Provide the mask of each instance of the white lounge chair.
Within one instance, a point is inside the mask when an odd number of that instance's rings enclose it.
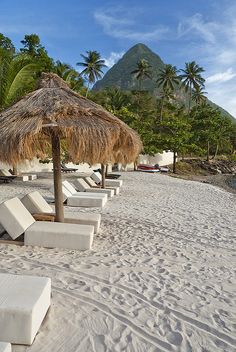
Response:
[[[87,192],[99,194],[100,193],[109,195],[107,196],[109,197],[113,197],[114,195],[114,190],[110,189],[95,188],[91,188],[87,183],[86,181],[80,178],[79,178],[75,180],[74,181],[74,185],[77,191],[78,190],[80,192]]]
[[[19,175],[13,175],[6,169],[0,169],[0,175],[14,179],[14,178],[18,178],[16,179],[23,181],[33,180],[37,179],[37,175],[35,174],[21,175],[23,174]]]
[[[85,176],[87,177],[84,177],[84,179],[86,182],[90,187],[91,188],[101,189],[101,186],[96,184],[94,180],[89,176]],[[106,189],[110,189],[114,190],[115,195],[118,195],[120,190],[120,187],[118,186],[106,186],[105,190]]]
[[[50,278],[42,277],[15,275],[0,273],[0,340],[16,344],[20,344],[31,345],[49,308],[51,301],[51,282]],[[5,350],[0,350],[1,351],[11,351],[10,345],[5,346]]]
[[[83,206],[93,206],[91,207],[98,206],[103,207],[107,202],[108,198],[107,194],[97,193],[96,194],[89,192],[77,192],[75,188],[68,181],[64,181],[62,182],[63,190],[63,194],[68,197],[67,198],[67,204],[70,205],[74,204],[75,202],[76,201],[72,198],[77,198],[79,199],[81,204],[86,204]]]
[[[0,221],[2,225],[11,237],[14,240],[24,233],[24,244],[27,245],[40,246],[54,248],[63,248],[85,250],[90,249],[93,241],[94,227],[90,225],[84,225],[64,223],[55,222],[37,221],[34,219],[30,213],[24,206],[18,198],[13,198],[0,204]]]
[[[75,195],[76,194],[72,195],[72,194],[63,184],[62,186],[63,200],[66,205],[73,207],[94,207],[103,208],[107,202],[107,198],[105,197],[101,198],[101,197],[94,194],[92,195],[87,193],[83,193]],[[53,185],[50,189],[50,191],[54,196],[54,188]]]
[[[63,181],[62,183],[63,185],[72,195],[77,197],[77,196],[81,197],[86,196],[88,197],[93,196],[100,197],[98,198],[105,199],[107,202],[108,196],[108,195],[104,193],[99,192],[99,193],[94,194],[90,192],[78,192],[74,186],[69,182],[67,181]]]
[[[11,344],[6,342],[1,342],[0,340],[0,352],[10,352],[12,351],[11,346]]]
[[[123,181],[121,180],[105,179],[105,187],[108,186],[116,186],[121,187],[123,183]],[[96,183],[100,184],[102,181],[102,175],[98,172],[93,172],[90,176]]]
[[[35,191],[25,195],[24,197],[20,199],[21,201],[27,209],[32,215],[37,214],[48,214],[56,216],[52,208],[46,201],[38,191]],[[94,226],[94,232],[98,234],[100,226],[101,218],[101,214],[89,213],[67,212],[65,212],[65,223],[73,223],[77,224],[90,225]]]

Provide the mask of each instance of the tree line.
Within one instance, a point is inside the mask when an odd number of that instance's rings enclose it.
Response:
[[[42,72],[54,72],[67,82],[72,89],[100,104],[120,118],[138,132],[143,140],[144,152],[151,155],[168,149],[174,153],[174,172],[176,156],[193,155],[206,156],[208,161],[210,156],[215,157],[220,153],[232,155],[236,148],[236,124],[228,118],[222,116],[221,112],[207,103],[204,90],[203,68],[194,62],[186,63],[184,69],[178,71],[175,66],[167,65],[160,69],[155,83],[159,91],[158,96],[153,96],[147,91],[143,90],[142,84],[145,79],[152,79],[151,66],[147,60],[141,59],[131,73],[138,83],[138,89],[131,91],[123,91],[116,87],[112,87],[96,92],[90,89],[95,82],[102,77],[106,62],[97,51],[87,51],[85,55],[81,54],[82,60],[76,64],[83,69],[79,72],[69,64],[51,58],[41,43],[37,34],[26,35],[21,42],[22,47],[17,51],[9,38],[0,33],[0,110],[6,108],[27,93],[36,88],[37,80]],[[187,97],[187,104],[181,102],[178,98],[184,91]]]

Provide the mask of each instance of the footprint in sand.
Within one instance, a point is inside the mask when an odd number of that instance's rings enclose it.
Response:
[[[171,331],[166,334],[166,337],[169,343],[173,344],[177,346],[180,346],[183,340],[183,338],[181,334],[177,332],[176,332]]]

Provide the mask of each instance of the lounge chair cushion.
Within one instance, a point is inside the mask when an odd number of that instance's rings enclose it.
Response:
[[[105,179],[105,186],[114,186],[121,187],[123,183],[123,181],[121,180],[117,180]],[[93,173],[92,173],[90,177],[97,183],[101,183],[102,181],[102,177],[100,173],[99,172],[95,172]]]
[[[18,198],[13,198],[11,199],[6,201],[0,204],[0,222],[5,229],[11,237],[13,239],[15,239],[25,232],[25,230],[29,227],[34,223],[35,223],[35,219],[32,216],[27,210]]]
[[[72,194],[70,195],[73,195],[78,193],[74,187],[73,187],[71,183],[67,181],[63,181],[62,183],[65,188]]]
[[[62,185],[63,201],[64,203],[67,199],[67,198],[71,196],[71,192],[68,191],[67,188]],[[52,187],[51,186],[49,190],[54,196],[54,186],[53,186]]]
[[[71,196],[80,197],[85,197],[83,196],[89,197],[95,195],[91,192],[77,192],[75,188],[67,181],[63,181],[63,193],[65,187],[68,193],[69,191],[71,194]],[[96,197],[104,198],[107,202],[108,195],[100,192],[96,194]],[[66,194],[68,194],[67,192]]]
[[[35,191],[24,196],[21,200],[21,201],[27,209],[31,214],[39,214],[41,213],[46,214],[50,214],[55,215],[53,208],[49,205],[38,191]],[[86,225],[90,225],[94,226],[94,233],[98,233],[100,226],[101,219],[101,215],[92,213],[65,212],[65,222],[68,223],[81,224]]]
[[[12,351],[11,346],[11,344],[6,342],[0,342],[0,352],[10,352]]]
[[[98,187],[98,186],[91,177],[88,176],[84,178],[84,179],[89,186],[92,187]],[[106,189],[110,189],[114,190],[114,194],[117,195],[119,194],[119,190],[120,190],[118,186],[108,187],[107,185]],[[98,189],[100,189],[99,187]]]
[[[77,189],[81,192],[87,192],[99,194],[107,194],[109,198],[114,196],[114,190],[110,189],[103,189],[99,188],[95,189],[91,188],[86,182],[86,181],[80,178],[74,180],[74,184],[76,188]]]
[[[80,213],[70,212],[66,212],[65,215],[65,223],[79,224],[88,225],[92,225],[94,228],[94,233],[96,234],[99,232],[101,220],[101,216],[100,214],[90,213]]]
[[[31,345],[50,305],[51,293],[51,279],[44,277],[25,276],[17,275],[13,275],[0,273],[0,340],[16,344],[22,344]]]
[[[38,221],[32,225],[25,231],[25,235],[24,240],[25,245],[30,245],[47,247],[52,248],[62,248],[73,249],[86,250],[91,248],[93,240],[94,227],[90,225],[81,225],[75,224],[54,222]]]
[[[83,179],[79,178],[78,177],[75,181],[74,179],[74,184],[77,190],[81,192],[83,192],[87,190],[90,190],[91,188]]]
[[[28,194],[26,194],[22,199],[21,197],[21,201],[27,209],[31,214],[38,213],[51,213],[54,211],[38,191],[35,191]]]
[[[88,207],[104,207],[104,206],[106,203],[106,199],[104,198],[98,197],[95,195],[93,196],[83,196],[75,197],[77,196],[72,196],[67,199],[67,205],[69,206]]]
[[[117,187],[121,187],[123,183],[123,181],[121,180],[105,179],[105,186],[111,187],[113,186]]]
[[[88,176],[84,178],[86,182],[86,184],[87,182],[89,186],[92,187],[97,187],[97,185],[93,179],[89,176]]]
[[[0,169],[0,174],[3,176],[14,176],[6,169]]]

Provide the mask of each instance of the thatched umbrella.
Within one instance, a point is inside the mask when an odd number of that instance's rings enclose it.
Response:
[[[60,149],[60,139],[66,140],[70,160],[77,162],[87,162],[92,164],[96,162],[105,163],[117,161],[129,162],[135,159],[141,148],[141,143],[137,134],[119,119],[95,103],[81,96],[69,88],[67,84],[55,74],[42,73],[38,89],[27,95],[6,110],[0,113],[0,160],[14,164],[27,159],[31,159],[36,156],[46,155],[51,144],[52,149],[54,177],[56,221],[64,222],[62,189],[61,180]]]

